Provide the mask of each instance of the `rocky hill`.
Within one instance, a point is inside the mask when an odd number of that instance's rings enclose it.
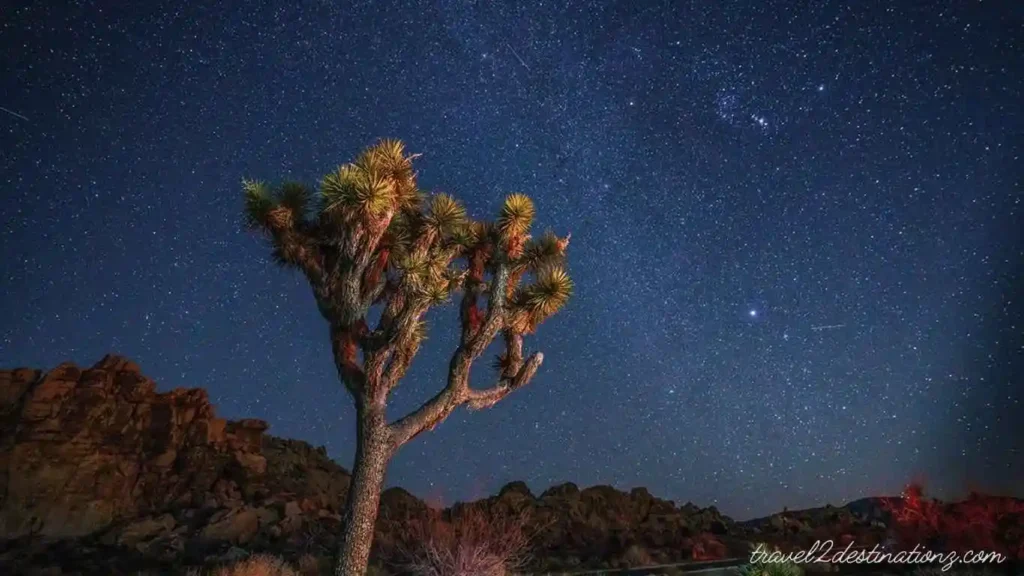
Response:
[[[48,372],[32,369],[0,370],[0,574],[182,573],[185,567],[216,564],[253,552],[268,551],[294,561],[300,556],[327,557],[333,549],[349,479],[349,472],[329,459],[325,451],[301,442],[266,435],[267,423],[257,420],[227,421],[217,417],[204,389],[178,389],[161,394],[133,361],[109,355],[88,369],[65,363]],[[384,492],[374,556],[378,561],[416,537],[415,528],[476,511],[494,526],[513,523],[531,536],[534,568],[545,569],[621,566],[746,555],[749,540],[784,540],[794,535],[829,532],[856,535],[859,544],[879,541],[885,536],[885,518],[833,508],[826,519],[807,520],[789,513],[750,524],[738,524],[715,509],[657,499],[641,487],[626,493],[604,485],[582,489],[565,483],[536,496],[522,483],[511,483],[492,498],[438,512],[404,490],[393,488]]]

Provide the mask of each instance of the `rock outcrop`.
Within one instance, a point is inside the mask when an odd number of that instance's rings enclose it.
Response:
[[[0,574],[89,574],[184,573],[187,567],[216,564],[264,551],[292,560],[329,557],[334,550],[350,474],[327,457],[325,449],[267,435],[267,423],[257,420],[227,421],[217,417],[204,389],[179,389],[161,393],[131,360],[109,355],[87,370],[65,363],[47,372],[31,369],[0,371]],[[531,536],[534,569],[545,570],[620,567],[747,555],[750,541],[805,543],[817,538],[854,538],[859,545],[883,541],[889,519],[871,499],[850,506],[780,514],[739,525],[715,509],[657,499],[641,487],[626,493],[604,485],[581,489],[570,483],[552,487],[537,496],[521,481],[504,486],[495,497],[438,511],[399,487],[384,491],[373,556],[378,560],[408,545],[417,528],[438,520],[449,523],[471,512],[484,515],[492,526],[508,525]],[[1011,530],[1007,546],[1018,546],[1024,535]],[[1017,523],[1020,515],[999,521]]]
[[[536,496],[521,482],[513,482],[503,487],[496,496],[470,503],[459,504],[446,511],[445,517],[474,513],[490,520],[486,524],[508,527],[509,520],[520,520],[530,536],[536,569],[555,570],[607,567],[628,567],[627,557],[631,549],[644,550],[653,563],[667,563],[698,559],[718,559],[733,555],[745,555],[749,551],[746,542],[736,538],[733,521],[713,508],[701,509],[691,504],[680,508],[670,501],[654,498],[642,487],[627,493],[608,486],[597,486],[581,489],[571,483],[557,485]],[[427,512],[426,505],[404,492],[393,489],[382,501],[383,514],[378,525],[380,545],[388,546],[413,524],[423,521]]]
[[[118,356],[108,356],[86,370],[67,362],[47,372],[30,369],[0,371],[0,565],[16,572],[59,561],[66,573],[108,573],[206,564],[239,556],[240,551],[267,551],[293,558],[302,554],[327,555],[333,550],[350,474],[328,458],[325,449],[266,435],[267,424],[259,420],[228,421],[217,417],[204,389],[181,389],[160,393],[134,362]],[[565,483],[536,496],[522,483],[511,483],[495,497],[468,505],[495,516],[528,518],[523,528],[534,536],[537,559],[549,567],[614,565],[629,547],[650,549],[652,558],[666,561],[727,553],[710,533],[726,539],[733,523],[713,508],[677,507],[640,489],[625,493],[603,485],[584,489]],[[405,526],[439,514],[400,487],[383,493],[377,551],[399,540]]]
[[[230,422],[217,418],[204,389],[180,389],[158,394],[154,382],[142,375],[136,363],[109,355],[85,371],[67,362],[46,373],[28,369],[0,372],[0,535],[0,539],[34,535],[57,538],[87,536],[120,520],[136,518],[175,507],[201,506],[210,497],[222,505],[260,493],[267,461],[262,452],[262,436],[268,425],[259,419]]]

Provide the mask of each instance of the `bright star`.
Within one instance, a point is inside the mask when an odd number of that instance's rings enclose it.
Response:
[[[752,310],[749,311],[749,316],[752,317],[756,317],[757,315],[757,311],[752,309]]]

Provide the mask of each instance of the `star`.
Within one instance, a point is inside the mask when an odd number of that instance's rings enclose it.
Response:
[[[917,472],[950,489],[979,481],[1007,491],[1024,488],[1024,448],[1013,425],[1024,419],[1019,382],[1024,360],[1015,347],[1024,319],[1015,283],[1020,240],[1018,95],[1024,92],[1014,28],[990,16],[984,3],[957,2],[934,14],[903,3],[846,2],[840,15],[824,6],[778,20],[779,0],[708,3],[687,13],[655,5],[592,14],[575,3],[488,3],[487,9],[452,10],[419,0],[396,12],[320,1],[315,19],[302,3],[262,0],[242,9],[216,2],[195,19],[156,6],[148,18],[125,19],[40,1],[5,11],[0,51],[10,54],[0,112],[1,261],[0,306],[0,366],[49,369],[66,360],[90,364],[109,351],[128,355],[163,389],[203,386],[223,414],[274,421],[273,434],[326,445],[344,467],[353,465],[355,410],[337,376],[326,323],[301,272],[277,268],[267,241],[242,226],[240,179],[320,181],[380,136],[405,140],[423,193],[451,193],[475,222],[495,218],[506,193],[523,192],[535,201],[531,236],[573,233],[566,267],[577,288],[564,308],[523,340],[524,353],[545,353],[534,380],[490,410],[463,414],[419,438],[389,464],[389,481],[421,497],[438,487],[450,501],[489,493],[509,479],[538,479],[536,494],[559,481],[646,487],[658,497],[711,505],[738,519],[898,491]],[[428,312],[426,338],[387,408],[398,418],[438,391],[458,338],[458,302]],[[489,351],[473,368],[488,377]],[[642,437],[627,450],[606,450]]]

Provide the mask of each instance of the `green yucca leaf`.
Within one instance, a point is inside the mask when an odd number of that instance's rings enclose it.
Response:
[[[472,240],[471,246],[496,240],[499,235],[497,226],[494,222],[474,221],[468,225],[468,232]]]
[[[385,246],[391,251],[390,258],[390,262],[394,263],[402,260],[408,256],[412,240],[412,232],[409,218],[403,212],[399,212],[390,222],[384,238]]]
[[[451,254],[443,250],[435,250],[437,249],[431,251],[427,258],[427,263],[431,274],[435,277],[441,277],[445,272],[451,259]]]
[[[405,145],[401,140],[384,138],[379,140],[376,146],[378,151],[392,158],[399,159],[404,158]]]
[[[395,139],[381,139],[373,146],[372,151],[380,165],[392,172],[399,171],[410,163],[405,155],[405,145],[402,141]]]
[[[413,254],[409,254],[397,259],[396,260],[396,268],[402,272],[402,284],[407,288],[417,291],[422,291],[426,287],[430,272],[429,263],[426,259]]]
[[[440,236],[449,236],[458,232],[464,225],[466,221],[466,209],[450,195],[441,193],[431,198],[429,210],[424,219],[426,226],[432,231]]]
[[[464,224],[453,231],[447,239],[447,244],[457,249],[457,253],[461,253],[472,246],[475,242],[474,237],[471,230],[471,226]]]
[[[362,150],[355,160],[354,164],[365,172],[383,172],[385,167],[383,155],[379,153],[377,146],[372,146]]]
[[[385,236],[388,247],[392,249],[402,246],[407,246],[411,240],[411,234],[410,221],[404,212],[399,212],[389,223]]]
[[[339,208],[350,208],[358,203],[357,184],[360,177],[360,170],[355,164],[344,164],[335,171],[325,176],[321,182],[321,194],[324,200],[324,211],[329,211]]]
[[[393,221],[398,220],[400,224],[404,229],[411,242],[413,238],[419,234],[422,230],[425,217],[423,213],[419,210],[401,209],[395,215]]]
[[[245,206],[244,213],[246,225],[251,228],[260,228],[265,226],[268,221],[271,211],[277,206],[269,189],[265,183],[256,180],[242,179]]]
[[[430,305],[441,305],[448,301],[450,294],[448,283],[443,280],[433,282],[424,293]]]
[[[415,186],[415,181],[410,177],[409,182],[403,183],[398,187],[397,200],[399,207],[405,210],[418,211],[423,203],[426,195]]]
[[[374,216],[380,216],[395,204],[397,192],[393,181],[384,174],[374,172],[366,174],[365,186],[357,188],[360,200],[361,206],[365,211]]]
[[[372,155],[365,152],[356,163],[344,165],[324,178],[321,184],[321,192],[325,200],[325,210],[346,209],[359,209],[373,216],[379,216],[392,206],[395,200],[395,187],[393,181],[372,165]]]
[[[415,188],[411,161],[420,155],[405,155],[406,146],[402,141],[394,139],[382,139],[375,144],[373,148],[378,164],[386,173],[389,177],[394,179],[399,187],[403,189],[402,200],[406,200],[407,193],[415,192]]]
[[[296,217],[304,217],[308,209],[311,195],[307,187],[301,183],[295,182],[285,182],[281,187],[278,195],[280,205],[290,209]]]
[[[542,269],[561,265],[564,260],[564,251],[560,239],[551,231],[547,231],[539,238],[530,240],[525,247],[523,255],[520,261],[527,270],[538,271]]]
[[[426,320],[420,319],[413,325],[412,332],[413,341],[415,342],[417,346],[427,339],[428,332]]]
[[[503,205],[497,223],[498,230],[506,237],[517,236],[522,236],[527,233],[535,215],[535,208],[532,200],[524,194],[515,193],[508,196]]]
[[[522,288],[515,296],[515,305],[536,319],[543,320],[558,311],[568,301],[573,291],[573,282],[563,268],[555,266],[541,270],[533,283]]]
[[[393,242],[389,247],[390,250],[389,261],[390,268],[394,270],[400,269],[397,263],[409,257],[409,245],[407,241]]]

